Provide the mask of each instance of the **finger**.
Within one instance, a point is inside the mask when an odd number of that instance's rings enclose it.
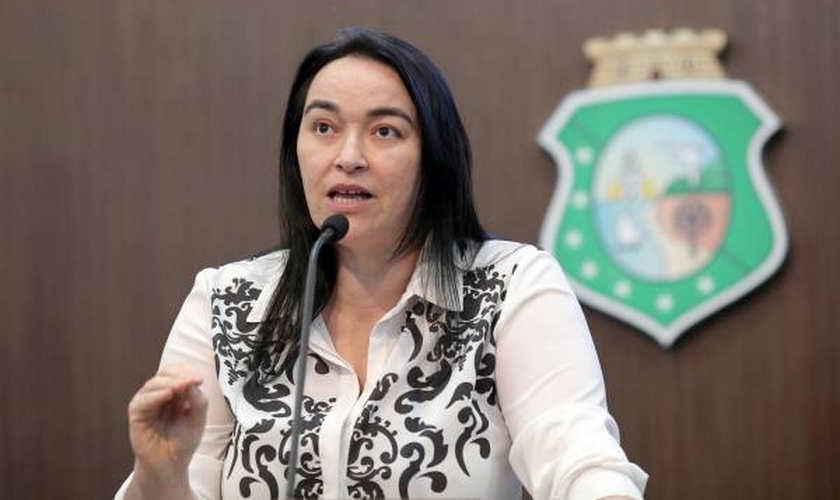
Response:
[[[153,378],[158,378],[182,380],[201,380],[202,378],[199,372],[189,365],[178,365],[174,366],[168,366],[161,369]]]
[[[184,405],[183,406],[184,413],[190,413],[191,417],[197,422],[203,424],[206,415],[208,404],[207,398],[201,390],[197,387],[192,387],[187,390],[183,396]]]
[[[141,389],[142,391],[151,390],[155,390],[163,388],[170,388],[180,393],[193,386],[197,386],[202,383],[201,379],[189,378],[184,378],[171,375],[159,374],[153,377],[146,382]]]
[[[158,389],[140,392],[133,397],[128,407],[129,419],[137,419],[144,420],[159,415],[164,407],[169,403],[176,399],[176,394],[170,387],[164,387]]]
[[[176,410],[179,415],[185,415],[189,413],[192,408],[191,402],[187,399],[180,400]]]
[[[161,374],[175,377],[183,379],[200,379],[201,377],[199,372],[191,363],[183,362],[173,365],[168,365],[162,368],[158,373]]]
[[[207,406],[208,402],[207,398],[201,389],[197,385],[189,388],[186,392],[186,396],[187,400],[191,403],[191,405],[197,408],[202,408]]]

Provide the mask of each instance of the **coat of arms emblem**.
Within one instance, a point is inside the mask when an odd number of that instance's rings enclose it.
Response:
[[[787,235],[782,215],[763,170],[761,155],[765,142],[779,127],[779,120],[747,83],[726,79],[716,56],[727,43],[721,30],[669,32],[650,31],[641,36],[625,34],[609,39],[595,38],[584,43],[584,54],[595,63],[588,90],[575,91],[565,98],[542,129],[537,140],[559,166],[559,180],[542,227],[540,244],[558,258],[582,301],[641,329],[666,347],[688,328],[752,290],[778,269],[787,250]]]

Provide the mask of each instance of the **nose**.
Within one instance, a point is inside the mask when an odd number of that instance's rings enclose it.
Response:
[[[364,141],[356,134],[347,134],[334,161],[334,166],[338,169],[346,172],[350,172],[362,169],[366,169],[368,165],[365,153],[365,148]]]

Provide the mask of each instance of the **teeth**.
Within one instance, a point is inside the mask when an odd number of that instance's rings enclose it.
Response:
[[[358,196],[368,197],[371,195],[364,191],[353,191],[336,191],[332,193],[331,192],[331,196],[347,196],[360,197]]]
[[[349,191],[337,191],[332,193],[331,197],[334,202],[343,203],[355,203],[361,200],[365,200],[369,199],[372,195],[364,191],[353,190]]]
[[[368,197],[356,195],[351,195],[339,194],[332,197],[333,202],[340,203],[346,203],[350,204],[352,203],[356,203],[363,200],[367,200]]]

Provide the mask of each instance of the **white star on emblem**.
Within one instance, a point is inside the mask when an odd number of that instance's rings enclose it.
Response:
[[[576,149],[575,155],[578,162],[582,165],[588,165],[592,160],[593,156],[592,149],[586,146],[582,146]]]
[[[566,234],[565,241],[566,245],[570,248],[574,249],[578,248],[582,244],[583,240],[581,233],[577,230],[571,230]]]
[[[701,294],[706,295],[713,291],[715,287],[714,281],[711,277],[707,276],[703,276],[698,279],[697,285],[697,289]]]
[[[595,262],[587,260],[582,264],[581,268],[581,272],[582,276],[586,279],[591,279],[598,275],[599,270],[597,265]]]
[[[616,296],[620,298],[625,298],[630,295],[632,289],[630,283],[625,280],[621,280],[617,282],[616,281],[613,291]]]
[[[669,294],[664,294],[658,296],[656,300],[656,307],[659,311],[663,312],[667,312],[671,310],[674,306],[674,302],[673,297]]]
[[[576,208],[581,210],[586,208],[588,204],[589,200],[588,194],[584,191],[578,191],[573,194],[572,200],[572,205]]]

